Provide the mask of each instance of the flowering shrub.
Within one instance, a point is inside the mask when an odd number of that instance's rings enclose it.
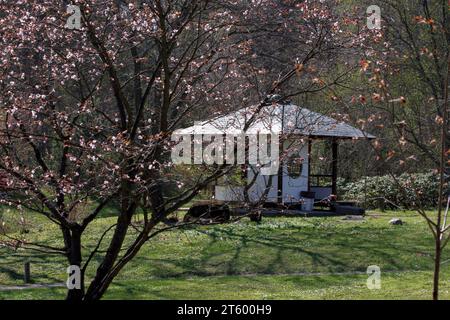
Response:
[[[389,175],[367,177],[355,182],[346,182],[340,179],[338,182],[341,198],[348,200],[355,200],[362,204],[365,204],[367,208],[391,208],[389,209],[401,208],[412,209],[419,206],[426,208],[431,208],[437,206],[438,198],[439,176],[431,172],[426,173],[418,173],[410,174],[406,173],[399,176],[393,177]]]

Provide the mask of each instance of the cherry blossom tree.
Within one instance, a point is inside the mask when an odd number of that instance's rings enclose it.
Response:
[[[20,242],[24,247],[31,246],[64,255],[69,265],[81,267],[82,287],[68,290],[67,298],[73,300],[96,300],[101,298],[115,277],[149,240],[159,233],[183,224],[167,225],[162,224],[169,215],[191,200],[210,183],[232,168],[223,166],[205,169],[197,178],[184,185],[173,172],[173,165],[170,159],[171,134],[175,129],[192,124],[193,120],[220,115],[240,107],[254,105],[247,128],[262,107],[270,103],[266,95],[277,93],[284,98],[308,92],[317,92],[336,84],[348,73],[344,70],[334,77],[326,74],[327,65],[337,64],[339,56],[360,42],[354,31],[340,29],[350,18],[345,19],[334,10],[333,1],[223,1],[203,0],[105,1],[8,0],[0,2],[0,158],[0,170],[6,197],[0,200],[2,204],[43,215],[61,228],[61,247],[50,247],[35,243]],[[82,250],[82,235],[107,205],[117,210],[117,220],[99,236],[97,246],[86,255]],[[79,9],[80,28],[67,27],[68,19],[77,19],[77,11],[66,13],[69,3]],[[144,222],[133,226],[132,220],[140,212]],[[88,268],[94,268],[92,280],[85,280]],[[100,258],[100,264],[93,267],[93,258]]]

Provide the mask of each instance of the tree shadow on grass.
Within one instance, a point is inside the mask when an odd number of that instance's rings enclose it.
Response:
[[[293,239],[288,237],[266,237],[263,239],[234,232],[232,229],[227,229],[206,233],[211,240],[205,245],[203,245],[198,249],[202,257],[180,257],[175,260],[152,258],[146,258],[155,270],[155,275],[174,276],[182,276],[235,275],[255,273],[260,274],[276,274],[283,270],[283,261],[287,255],[303,255],[312,262],[314,266],[334,265],[344,269],[348,267],[346,262],[333,256],[328,256],[314,250],[302,248],[297,239]],[[223,242],[224,237],[228,240],[232,240],[233,246]],[[216,246],[223,243],[224,247],[219,250]],[[299,272],[303,270],[286,270],[286,272]]]
[[[337,231],[332,229],[328,230],[291,226],[289,232],[284,232],[268,234],[247,234],[231,227],[208,230],[198,229],[197,232],[207,235],[209,239],[208,243],[199,243],[198,255],[184,257],[180,256],[175,259],[168,259],[145,257],[140,257],[150,263],[153,275],[159,277],[258,274],[323,273],[352,272],[364,272],[370,264],[378,264],[391,271],[396,270],[410,270],[415,263],[417,248],[412,244],[405,241],[395,242],[395,238],[398,234],[386,232],[378,234],[374,234],[358,226],[359,230],[353,230],[354,234],[348,234],[343,230]],[[421,266],[428,265],[428,257],[417,258]],[[420,250],[424,249],[424,243],[419,241]],[[327,235],[324,240],[323,234]]]

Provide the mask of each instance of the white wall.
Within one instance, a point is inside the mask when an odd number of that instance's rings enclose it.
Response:
[[[301,157],[304,158],[302,174],[296,179],[289,177],[286,163],[283,164],[283,202],[298,202],[300,198],[300,191],[308,191],[308,166],[308,146],[307,142],[301,145],[296,141],[296,146],[300,145],[290,152],[295,153]],[[217,200],[230,201],[243,201],[243,187],[229,186],[216,186],[215,191],[215,197]],[[259,173],[254,184],[249,191],[249,196],[251,201],[256,202],[260,200],[263,195],[265,190],[269,185],[269,176],[264,176]],[[277,202],[278,193],[277,189],[278,181],[278,175],[272,176],[271,186],[266,199],[267,202]],[[253,170],[249,169],[248,174],[248,182],[250,183],[254,176]],[[292,143],[292,142],[286,141],[284,147],[286,151]],[[288,155],[286,159],[290,156]]]
[[[286,162],[283,166],[283,202],[298,202],[300,199],[300,191],[308,191],[308,179],[309,171],[308,147],[308,143],[306,142],[303,144],[299,145],[299,142],[297,141],[293,150],[289,150],[290,154],[285,158],[288,159],[291,154],[294,153],[304,159],[302,171],[301,175],[297,178],[293,178],[289,177]],[[285,149],[287,150],[289,145],[286,141]]]

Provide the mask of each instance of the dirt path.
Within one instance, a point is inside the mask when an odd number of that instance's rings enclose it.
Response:
[[[251,273],[233,274],[232,276],[252,277],[263,276],[328,276],[333,275],[338,276],[342,276],[363,275],[368,273],[364,271],[349,271],[351,272],[319,273],[310,273],[306,272],[290,273],[279,273],[275,274],[269,273]],[[45,288],[63,288],[67,285],[64,283],[56,283],[52,284],[39,284],[17,285],[6,286],[0,285],[0,291],[24,290],[28,289]],[[425,270],[389,270],[383,272],[384,274],[401,273],[419,272]],[[222,274],[206,276],[199,276],[195,275],[183,277],[181,278],[188,279],[203,277],[223,277],[228,275]],[[168,279],[164,278],[151,277],[146,280]]]
[[[0,291],[1,291],[22,290],[40,288],[54,288],[63,287],[67,286],[63,283],[57,283],[53,284],[36,284],[20,285],[4,286],[0,285]]]

